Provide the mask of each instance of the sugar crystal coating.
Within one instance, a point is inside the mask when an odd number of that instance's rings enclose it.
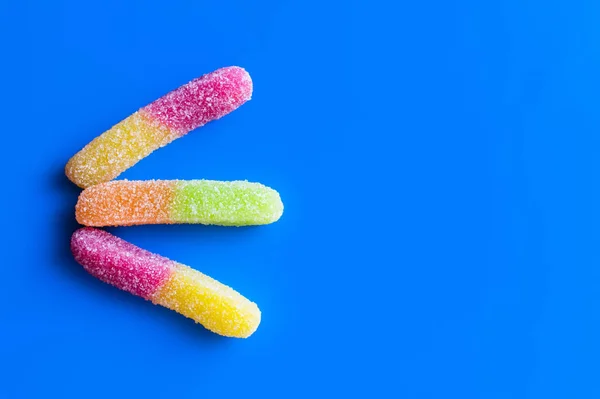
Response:
[[[205,180],[194,180],[190,181],[177,181],[175,186],[176,192],[172,214],[173,219],[182,223],[190,223],[213,224],[227,226],[263,225],[275,222],[280,218],[283,212],[283,204],[277,191],[261,184],[244,181],[225,182]]]
[[[155,121],[144,112],[139,111],[125,119],[92,141],[68,161],[65,170],[67,177],[77,185],[84,188],[106,181],[112,180],[125,170],[132,166],[155,150],[171,142],[179,136],[169,128]]]
[[[211,121],[219,118],[231,112],[250,99],[253,90],[252,81],[249,75],[244,69],[237,67],[221,68],[210,74],[194,80],[160,98],[143,109],[162,124],[182,135]]]
[[[80,224],[91,226],[154,224],[165,224],[172,223],[170,210],[175,194],[174,187],[175,181],[131,181],[123,180],[103,183],[88,188],[81,192],[76,207],[76,218]]]
[[[145,224],[176,223],[194,223],[230,226],[262,225],[277,221],[283,213],[283,205],[277,191],[258,183],[252,183],[245,181],[236,181],[228,182],[204,180],[169,180],[130,181],[122,180],[104,183],[85,189],[80,195],[76,207],[76,217],[79,223],[89,226],[115,226]]]
[[[203,325],[210,330],[223,336],[246,338],[256,330],[261,321],[261,314],[256,304],[250,301],[231,288],[189,267],[142,249],[107,232],[89,227],[76,230],[71,239],[71,250],[76,260],[92,275],[116,287],[173,310]]]
[[[138,296],[148,299],[167,279],[172,272],[174,262],[166,258],[153,254],[116,237],[107,232],[91,228],[83,228],[78,230],[72,235],[71,244],[71,249],[76,261],[82,265],[89,273],[103,281]]]
[[[168,280],[157,292],[153,297],[152,301],[177,312],[200,323],[208,329],[221,335],[237,337],[249,337],[257,328],[261,319],[261,313],[256,304],[247,300],[234,290],[199,272],[184,265],[177,264],[175,271]]]
[[[114,179],[124,171],[157,149],[186,134],[190,131],[211,121],[218,119],[234,110],[250,99],[252,94],[252,82],[248,73],[241,67],[226,67],[205,75],[186,84],[160,98],[122,121],[101,135],[97,137],[69,160],[65,169],[66,176],[80,187],[84,188]]]

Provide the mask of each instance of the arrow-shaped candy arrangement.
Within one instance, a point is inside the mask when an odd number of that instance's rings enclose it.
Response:
[[[261,184],[242,181],[225,182],[204,180],[142,181],[110,181],[157,149],[209,122],[220,118],[236,109],[251,98],[252,82],[248,73],[240,67],[226,67],[205,75],[182,86],[141,109],[96,138],[68,161],[66,168],[66,177],[85,190],[80,194],[76,207],[76,217],[79,223],[93,227],[150,224],[195,223],[229,226],[263,225],[277,221],[283,213],[283,205],[277,192]],[[209,330],[224,336],[246,338],[256,330],[262,315],[256,305],[231,288],[189,267],[142,249],[105,231],[91,227],[84,227],[74,233],[71,240],[71,249],[75,258],[90,274],[111,285],[173,310],[200,323]]]

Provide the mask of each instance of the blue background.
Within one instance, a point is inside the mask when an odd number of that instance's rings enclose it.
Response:
[[[305,1],[7,1],[0,6],[2,151],[2,287],[0,291],[0,398],[64,397],[325,397],[350,396],[420,398],[599,398],[600,326],[599,134],[600,128],[600,3],[594,1],[547,2],[539,0]],[[190,265],[236,288],[261,306],[264,321],[248,341],[218,337],[182,317],[98,282],[74,262],[69,251],[69,236],[77,227],[72,212],[79,190],[63,176],[64,163],[87,142],[139,108],[193,78],[228,64],[244,66],[254,79],[254,99],[234,113],[159,150],[122,175],[128,179],[171,178],[248,179],[277,188],[287,208],[280,222],[269,226],[239,229],[197,226],[147,226],[111,229],[114,233],[142,247]]]

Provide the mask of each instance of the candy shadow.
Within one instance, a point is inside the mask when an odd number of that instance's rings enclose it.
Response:
[[[174,224],[172,225],[150,225],[110,227],[105,229],[120,237],[135,235],[135,239],[146,240],[167,240],[177,244],[177,246],[183,245],[192,247],[203,246],[213,246],[217,244],[231,244],[235,249],[235,244],[242,241],[259,239],[259,236],[265,231],[263,226],[249,226],[237,227],[191,224]]]
[[[57,235],[61,244],[57,246],[54,257],[62,272],[77,283],[85,287],[85,291],[97,296],[99,300],[106,299],[126,307],[140,313],[145,312],[146,317],[154,320],[161,325],[165,324],[172,326],[176,329],[182,331],[193,339],[205,343],[224,345],[228,344],[232,339],[215,334],[189,319],[175,312],[160,306],[156,306],[140,298],[101,282],[86,272],[74,259],[70,249],[70,242],[73,232],[82,227],[75,219],[75,206],[79,194],[82,190],[67,179],[62,168],[58,172],[53,174],[51,180],[53,189],[60,193],[64,206],[57,213],[54,223]],[[151,234],[164,234],[168,237],[167,232],[160,229],[168,226],[136,226],[136,234],[144,234],[144,228],[149,228]],[[114,229],[107,229],[119,236],[119,232]],[[184,235],[192,233],[190,230],[179,233]],[[181,239],[183,236],[176,235]]]
[[[148,317],[153,319],[153,322],[160,325],[169,325],[186,335],[191,337],[192,340],[197,340],[201,343],[219,344],[219,347],[230,344],[233,339],[216,334],[208,330],[198,323],[186,317],[164,307],[152,304],[134,296],[121,291],[120,293],[128,296],[137,302],[141,303],[140,307],[145,307],[144,311],[148,313]],[[136,311],[141,310],[136,308]]]
[[[87,273],[75,261],[70,250],[70,243],[71,237],[74,231],[81,227],[76,220],[74,211],[78,196],[81,190],[67,179],[62,168],[57,173],[52,174],[52,186],[61,196],[61,201],[62,207],[56,214],[54,224],[56,227],[56,233],[61,244],[57,246],[55,254],[56,261],[69,276],[78,280],[85,281]]]

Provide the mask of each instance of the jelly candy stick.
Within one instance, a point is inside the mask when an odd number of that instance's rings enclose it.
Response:
[[[261,320],[261,314],[256,304],[250,301],[231,288],[189,267],[144,250],[105,231],[88,227],[77,230],[73,235],[71,241],[71,249],[75,258],[90,274],[111,285],[170,309],[196,321],[208,329],[218,334],[231,337],[246,338],[256,330]]]
[[[277,191],[258,183],[239,181],[226,182],[203,180],[160,180],[138,181],[119,180],[100,184],[86,189],[80,194],[76,207],[76,218],[79,223],[88,226],[116,226],[152,224],[196,223],[229,226],[240,226],[268,224],[277,221],[283,213],[283,205]]]
[[[252,90],[252,82],[248,73],[240,67],[226,67],[205,75],[182,86],[141,109],[96,138],[70,159],[65,168],[66,175],[73,182],[83,188],[111,180],[157,149],[186,134],[192,130],[233,111],[251,98]]]

